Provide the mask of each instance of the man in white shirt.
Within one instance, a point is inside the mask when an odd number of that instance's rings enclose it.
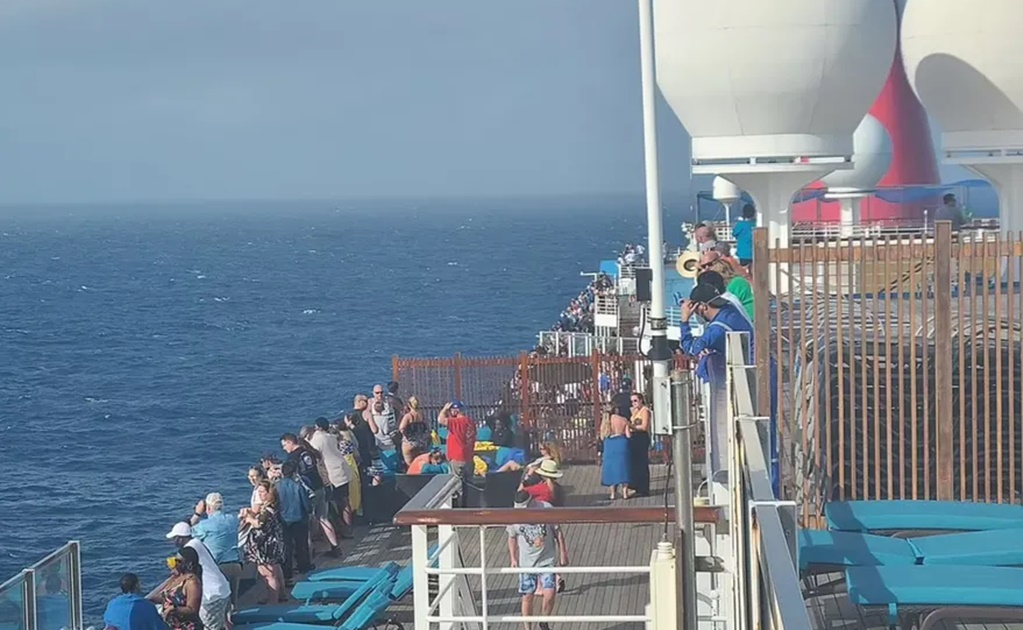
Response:
[[[172,540],[178,548],[185,547],[193,548],[197,553],[202,569],[202,601],[199,614],[205,630],[229,630],[228,614],[231,600],[230,583],[221,571],[211,553],[201,541],[192,537],[192,531],[189,523],[181,522],[175,525],[166,537]]]
[[[332,488],[330,494],[330,502],[334,504],[347,528],[350,529],[352,525],[352,514],[349,502],[349,483],[353,475],[349,465],[339,444],[338,436],[329,431],[329,422],[324,418],[318,418],[315,423],[316,429],[309,440],[309,444],[319,453],[328,475],[328,481]],[[336,546],[329,553],[335,556],[340,553]]]

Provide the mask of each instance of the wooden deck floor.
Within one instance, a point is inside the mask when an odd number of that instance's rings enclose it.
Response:
[[[578,566],[640,566],[649,564],[650,555],[663,533],[663,526],[622,524],[602,526],[572,525],[565,528],[571,564]],[[593,614],[642,615],[649,598],[648,578],[635,574],[566,575],[566,591],[558,596],[554,614]],[[388,524],[356,527],[355,538],[342,543],[344,557],[340,560],[317,554],[314,561],[318,569],[344,565],[379,566],[390,561],[407,566],[411,556],[411,537],[409,527],[401,528]],[[599,467],[590,465],[567,466],[561,482],[566,492],[566,503],[571,506],[610,506],[606,491],[599,485]],[[489,614],[518,614],[520,601],[517,591],[517,576],[512,575],[488,576]],[[616,501],[615,505],[655,506],[664,504],[667,468],[661,464],[651,465],[651,497]],[[504,528],[490,528],[486,535],[486,559],[489,567],[510,567]],[[479,566],[479,530],[475,528],[459,529],[462,555],[465,566]],[[391,608],[394,620],[410,628],[413,620],[411,596]],[[557,627],[613,628],[617,630],[640,630],[644,625],[637,623],[607,624],[578,624],[558,623]],[[242,595],[242,602],[250,605],[260,594],[258,585]],[[476,608],[480,609],[478,577],[469,576],[470,588],[477,595]],[[490,624],[495,627],[522,627],[518,624]]]

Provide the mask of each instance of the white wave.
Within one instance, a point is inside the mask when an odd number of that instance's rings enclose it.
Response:
[[[449,266],[457,266],[460,264],[456,261],[450,261],[446,264]]]
[[[317,309],[305,309],[304,311],[303,309],[303,314],[308,315],[320,313],[321,312]]]
[[[196,279],[205,279],[206,277],[206,275],[200,274],[198,275],[196,275]]]

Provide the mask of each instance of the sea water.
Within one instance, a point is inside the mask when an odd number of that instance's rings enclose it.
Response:
[[[150,588],[165,572],[164,559],[172,550],[164,535],[209,491],[223,492],[227,510],[235,511],[249,500],[246,470],[266,450],[279,450],[279,435],[350,405],[352,396],[390,378],[391,356],[506,355],[530,348],[587,280],[579,276],[626,242],[638,242],[645,233],[643,200],[507,201],[139,205],[0,209],[0,492],[5,504],[0,550],[0,582],[70,539],[82,541],[87,617],[95,619],[116,590],[120,573],[134,570]]]

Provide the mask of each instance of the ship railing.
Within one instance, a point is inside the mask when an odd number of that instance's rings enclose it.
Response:
[[[557,331],[541,331],[538,335],[539,345],[546,348],[552,353],[558,356],[577,357],[586,357],[598,352],[603,354],[633,355],[638,353],[639,339],[632,337],[597,336],[589,333]]]
[[[596,294],[594,304],[594,314],[598,316],[603,315],[613,316],[617,317],[619,310],[619,296],[616,294]]]
[[[394,518],[395,525],[411,527],[415,630],[452,627],[488,629],[492,624],[531,623],[641,624],[655,630],[676,630],[680,598],[677,587],[682,577],[672,544],[663,542],[632,564],[616,566],[579,564],[608,555],[575,547],[571,565],[551,569],[561,575],[590,575],[643,576],[649,588],[650,600],[630,602],[637,610],[615,610],[609,606],[607,615],[594,609],[574,614],[557,612],[550,616],[535,614],[528,617],[508,611],[509,602],[499,600],[508,592],[507,576],[539,573],[542,569],[507,566],[507,545],[488,545],[488,530],[519,524],[612,526],[624,524],[660,524],[674,520],[672,507],[493,508],[469,509],[455,507],[462,491],[462,481],[451,475],[436,475]],[[720,508],[701,506],[694,509],[694,522],[707,530],[709,540],[716,539]],[[431,578],[437,581],[435,592],[430,587]],[[572,530],[566,533],[571,548]],[[496,548],[500,560],[493,558]]]
[[[16,576],[0,585],[0,627],[13,627],[25,630],[80,630],[83,626],[80,544],[76,541],[70,541],[35,564],[23,570]]]
[[[770,452],[770,418],[756,415],[755,369],[750,354],[750,336],[746,333],[728,333],[726,359],[728,367],[728,419],[734,429],[729,465],[731,504],[730,534],[733,557],[738,568],[735,578],[736,627],[742,630],[761,627],[790,630],[810,630],[812,626],[802,592],[798,572],[797,515],[795,502],[778,500],[774,490]]]

